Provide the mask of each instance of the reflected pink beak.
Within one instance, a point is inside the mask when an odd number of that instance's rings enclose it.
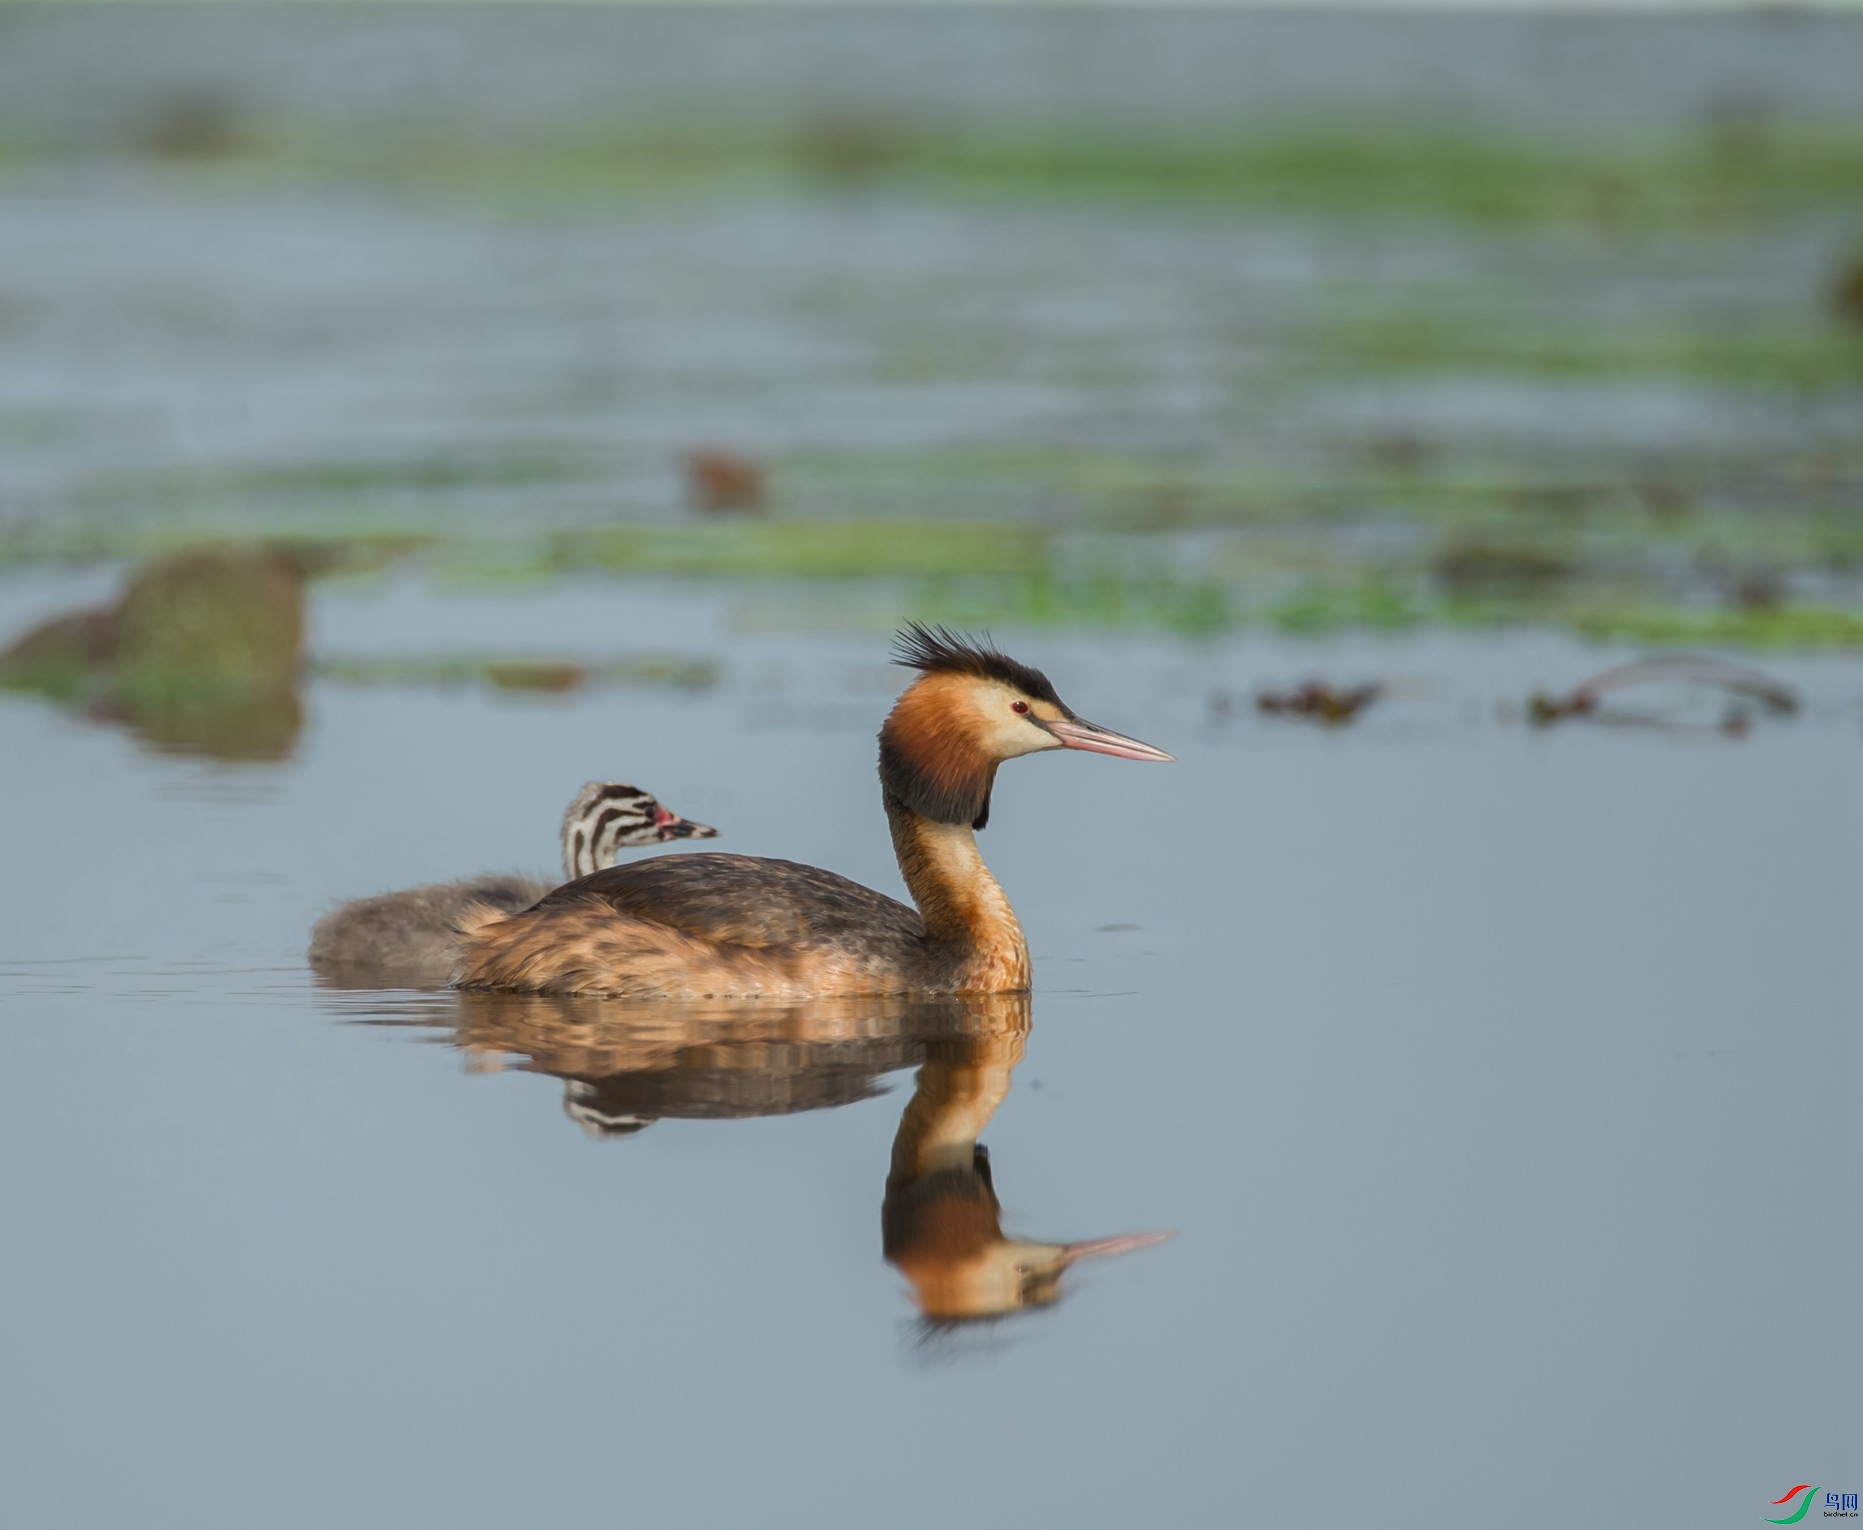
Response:
[[[1076,718],[1071,720],[1048,722],[1042,724],[1067,748],[1100,753],[1120,758],[1141,761],[1172,762],[1174,757],[1152,746]]]
[[[1064,1267],[1081,1259],[1117,1256],[1162,1243],[1175,1235],[1171,1230],[1118,1235],[1064,1245],[1060,1260]]]

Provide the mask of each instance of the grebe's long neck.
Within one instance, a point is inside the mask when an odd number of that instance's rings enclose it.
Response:
[[[961,951],[969,978],[966,987],[992,991],[1020,990],[1030,985],[1026,939],[1007,898],[980,855],[972,828],[968,824],[938,822],[912,810],[889,793],[885,802],[896,855],[905,882],[921,914],[929,938]]]
[[[893,1149],[892,1178],[900,1182],[950,1169],[971,1170],[979,1137],[1009,1092],[1012,1070],[1022,1060],[1029,1026],[1026,994],[989,1002],[1022,1006],[1019,1013],[1004,1010],[991,1017],[995,1027],[981,1034],[934,1042],[917,1076],[914,1093],[903,1113]]]

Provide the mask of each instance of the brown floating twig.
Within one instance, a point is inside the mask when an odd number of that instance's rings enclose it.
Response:
[[[694,508],[710,513],[757,512],[763,508],[767,473],[760,463],[741,453],[718,447],[701,447],[690,452],[685,459],[687,495]]]
[[[1665,682],[1712,685],[1740,697],[1757,702],[1773,713],[1790,714],[1799,708],[1798,696],[1790,687],[1754,669],[1703,655],[1678,654],[1644,658],[1605,670],[1560,697],[1537,691],[1528,700],[1528,719],[1541,727],[1575,717],[1597,716],[1604,696],[1636,685]],[[1745,732],[1746,722],[1737,715],[1728,719],[1728,731]]]
[[[1311,718],[1331,727],[1350,723],[1362,711],[1383,694],[1383,686],[1373,683],[1352,687],[1337,687],[1322,681],[1312,680],[1285,691],[1262,690],[1257,693],[1255,700],[1257,710],[1265,715]]]

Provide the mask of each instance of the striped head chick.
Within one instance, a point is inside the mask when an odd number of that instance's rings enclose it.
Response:
[[[718,837],[718,829],[683,818],[667,809],[652,795],[632,785],[610,782],[589,782],[575,796],[563,819],[562,832],[565,878],[572,881],[613,864],[621,849],[664,843],[678,839]]]
[[[913,623],[899,634],[893,661],[920,673],[889,713],[880,735],[880,774],[888,800],[932,822],[986,827],[996,766],[1002,762],[1035,752],[1070,749],[1141,761],[1171,761],[1164,751],[1081,719],[1060,697],[1045,674],[987,645],[944,628]]]

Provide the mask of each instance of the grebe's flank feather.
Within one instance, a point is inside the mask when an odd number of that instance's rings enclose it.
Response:
[[[927,935],[919,914],[902,903],[836,874],[794,862],[720,854],[660,857],[610,868],[555,889],[533,908],[506,919],[490,904],[472,911],[464,926],[468,949],[466,980],[470,985],[552,993],[598,992],[638,998],[810,997],[825,991],[871,993],[908,991],[896,975],[922,953]]]
[[[696,937],[749,947],[777,947],[821,936],[857,942],[878,932],[895,939],[922,935],[920,917],[912,908],[838,874],[792,861],[717,853],[652,858],[609,868],[554,889],[542,901],[540,908],[559,908],[593,899],[622,915],[644,918]]]

